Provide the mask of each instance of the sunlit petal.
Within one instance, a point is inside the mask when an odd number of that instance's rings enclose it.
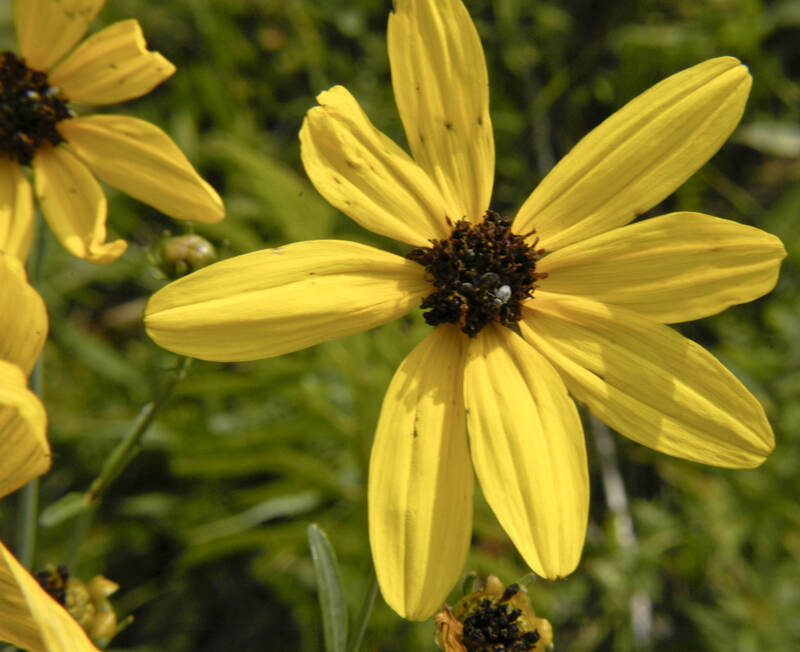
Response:
[[[386,602],[403,617],[413,620],[427,619],[440,607],[462,572],[468,552],[472,526],[473,477],[467,444],[462,382],[465,338],[453,325],[437,327],[400,365],[385,396],[371,455],[368,491],[370,540],[379,585]]]
[[[491,326],[484,329],[470,344],[464,379],[470,447],[473,463],[484,495],[499,521],[529,566],[539,575],[550,578],[567,575],[577,566],[583,546],[588,518],[589,492],[587,459],[581,423],[575,406],[558,374],[546,359],[510,330],[497,326]]]
[[[475,27],[461,0],[438,0],[434,2],[415,0],[394,0],[394,12],[390,14],[387,37],[394,93],[409,145],[415,158],[436,182],[446,200],[450,218],[477,221],[489,207],[494,178],[495,150],[489,111],[489,85],[484,53]]]
[[[42,589],[38,582],[24,569],[0,541],[0,640],[6,641],[32,652],[98,652],[76,620],[60,605]]]
[[[2,157],[0,161],[0,252],[4,252],[16,258],[21,264],[25,263],[33,236],[34,214],[33,194],[30,184],[25,177],[19,164],[9,158]]]
[[[51,464],[50,448],[46,438],[46,413],[40,401],[27,387],[26,376],[16,364],[0,359],[0,497],[15,491],[32,479],[46,472]],[[4,619],[0,608],[0,623]]]
[[[624,435],[656,450],[690,460],[723,467],[750,468],[761,464],[774,448],[774,436],[760,404],[722,364],[701,347],[668,327],[624,309],[581,298],[536,291],[535,298],[528,302],[521,325],[523,336],[544,354],[560,372],[572,394],[587,405],[597,417]]]
[[[48,321],[46,309],[42,298],[27,282],[24,271],[19,261],[7,254],[0,253],[0,315],[14,317],[0,319],[0,359],[12,362],[22,368],[26,374],[30,373],[40,353],[47,335]]]
[[[73,155],[62,147],[47,147],[39,150],[33,160],[36,194],[42,211],[55,235],[66,249],[74,255],[92,263],[101,264],[112,262],[123,254],[128,245],[122,239],[106,243],[106,223],[107,203],[100,185],[85,166]]]
[[[318,96],[319,105],[308,112],[300,134],[302,159],[308,176],[319,192],[331,203],[364,227],[386,236],[418,246],[427,245],[430,238],[445,238],[448,233],[446,218],[448,212],[440,193],[429,176],[397,145],[373,126],[357,102],[344,87],[336,86]]]
[[[67,141],[69,148],[81,158],[99,179],[174,218],[209,223],[221,220],[225,215],[222,201],[214,189],[201,178],[175,143],[161,129],[146,121],[122,115],[94,115],[59,122],[58,129]]]
[[[666,323],[694,320],[717,313],[732,305],[750,301],[770,291],[777,281],[780,264],[786,253],[780,239],[756,228],[697,213],[675,213],[625,226],[563,248],[541,260],[536,271],[548,273],[548,277],[540,282],[541,288],[549,292],[578,295],[625,307]]]
[[[526,233],[535,228],[543,246],[551,251],[628,223],[669,195],[707,161],[722,145],[740,120],[752,81],[747,68],[733,57],[721,57],[706,61],[663,80],[627,104],[582,139],[558,164],[534,191],[522,207],[514,223],[516,233]]]
[[[104,4],[105,0],[14,0],[14,7],[16,30],[20,50],[29,67],[42,71],[46,71],[69,51],[87,31],[89,25]]]
[[[54,70],[49,75],[50,82],[61,89],[71,101],[100,105],[121,102],[142,96],[169,77],[175,72],[175,66],[157,52],[148,51],[140,25],[135,19],[128,19],[113,24],[88,38]]]
[[[255,252],[219,262],[173,282],[153,295],[146,309],[145,323],[148,333],[160,346],[177,353],[203,359],[222,361],[249,360],[280,355],[319,343],[370,329],[398,318],[416,306],[430,289],[421,266],[398,256],[371,247],[344,241],[325,240],[295,243],[283,247]]]

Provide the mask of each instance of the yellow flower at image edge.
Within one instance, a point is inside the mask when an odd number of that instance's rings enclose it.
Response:
[[[675,213],[631,223],[677,188],[719,149],[741,118],[752,80],[745,66],[731,56],[712,59],[671,76],[627,104],[581,140],[541,182],[511,221],[490,210],[495,161],[485,60],[476,29],[460,0],[397,0],[389,19],[388,44],[394,94],[413,158],[375,128],[347,90],[339,86],[320,94],[301,131],[302,159],[310,179],[325,198],[364,227],[414,247],[405,258],[359,244],[334,240],[300,242],[219,262],[168,285],[152,297],[145,313],[149,336],[168,350],[208,360],[235,361],[276,356],[384,324],[421,305],[433,330],[400,364],[383,401],[370,461],[368,500],[371,549],[383,597],[399,614],[410,619],[427,619],[442,603],[462,572],[470,545],[474,469],[489,505],[531,570],[549,579],[568,575],[579,562],[588,519],[589,485],[584,435],[572,396],[618,432],[663,453],[720,467],[757,467],[774,448],[774,436],[759,402],[712,355],[664,324],[698,319],[765,294],[774,287],[785,250],[778,239],[755,228],[697,213]]]
[[[25,570],[0,541],[0,641],[8,642],[31,652],[96,652],[97,650],[75,618],[43,589],[35,578]]]
[[[126,20],[110,25],[76,46],[103,5],[105,0],[15,0],[14,11],[20,56],[10,51],[0,52],[0,98],[5,110],[0,126],[0,220],[28,222],[33,218],[33,195],[22,166],[32,167],[37,198],[46,219],[63,246],[74,255],[93,263],[107,263],[119,257],[127,246],[123,240],[106,242],[106,200],[97,178],[175,218],[212,223],[225,217],[222,203],[216,192],[200,177],[177,146],[163,131],[148,122],[127,116],[111,114],[76,117],[67,102],[104,106],[143,96],[175,72],[175,67],[158,53],[148,51],[138,21]]]

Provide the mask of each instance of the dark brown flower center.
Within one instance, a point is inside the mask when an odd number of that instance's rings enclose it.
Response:
[[[65,605],[67,582],[69,579],[69,572],[65,566],[59,565],[48,564],[45,570],[40,571],[34,576],[47,593],[63,606]]]
[[[519,587],[513,583],[498,600],[483,599],[470,615],[463,620],[463,644],[469,652],[521,652],[534,649],[540,638],[538,631],[523,631],[525,625],[518,621],[523,612],[519,609],[510,607],[507,601],[512,597]]]
[[[510,325],[520,320],[521,302],[531,297],[537,280],[547,275],[535,271],[536,263],[544,253],[544,249],[536,249],[538,238],[530,245],[524,241],[534,233],[518,235],[511,232],[511,221],[492,211],[487,211],[481,224],[474,224],[463,219],[455,223],[449,238],[441,240],[431,240],[431,246],[417,248],[408,253],[405,257],[424,266],[435,291],[423,300],[424,318],[430,326],[445,323],[457,324],[468,336],[473,337],[486,325],[493,322]]]
[[[45,73],[28,68],[24,61],[10,51],[2,51],[0,55],[0,156],[8,156],[24,165],[30,165],[36,150],[45,143],[56,145],[64,140],[56,129],[57,122],[72,116],[65,99],[56,87],[50,85]]]

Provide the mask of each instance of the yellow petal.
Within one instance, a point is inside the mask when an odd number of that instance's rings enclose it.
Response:
[[[453,326],[445,325],[437,328],[407,356],[396,372],[384,399],[371,454],[368,497],[370,542],[378,581],[385,600],[402,617],[412,620],[424,620],[439,609],[461,574],[467,557],[472,529],[473,478],[467,445],[462,383],[465,337]]]
[[[394,94],[410,148],[415,158],[436,182],[447,202],[450,217],[455,220],[464,218],[477,222],[489,207],[494,177],[495,156],[493,135],[489,113],[489,87],[485,58],[478,34],[461,0],[394,0],[394,12],[390,14],[387,36]]]
[[[46,309],[42,298],[27,282],[24,271],[18,261],[7,254],[0,253],[0,315],[14,317],[0,319],[0,359],[12,362],[22,368],[26,375],[30,373],[40,353],[47,335],[48,321]]]
[[[741,118],[752,81],[747,68],[733,57],[721,57],[706,61],[665,79],[630,102],[587,135],[563,158],[534,191],[522,207],[514,223],[514,232],[525,233],[535,228],[543,247],[551,251],[628,223],[669,195],[706,162],[723,144]]]
[[[780,264],[786,253],[780,239],[756,228],[697,213],[674,213],[625,226],[563,248],[541,260],[536,271],[549,273],[539,284],[547,292],[578,295],[628,308],[659,321],[670,323],[693,320],[715,314],[732,305],[750,301],[770,291],[777,281]]]
[[[520,323],[523,336],[543,353],[559,371],[572,394],[586,404],[597,417],[622,434],[653,449],[689,460],[722,467],[749,468],[761,464],[774,448],[774,436],[760,404],[722,364],[700,346],[667,327],[625,309],[585,299],[537,291],[535,298],[527,303]]]
[[[447,210],[439,192],[431,179],[402,149],[373,126],[357,102],[345,88],[337,86],[317,96],[320,106],[311,109],[307,115],[300,133],[302,159],[308,176],[317,189],[328,201],[368,230],[417,246],[426,246],[430,238],[445,238],[450,233],[446,221]]]
[[[68,98],[73,101],[97,105],[116,103],[139,97],[149,92],[175,72],[175,67],[159,53],[148,51],[140,25],[135,19],[128,19],[113,24],[87,39],[54,70],[49,75],[50,82],[61,89]]]
[[[0,542],[0,640],[6,641],[32,652],[98,652],[78,623],[66,610],[44,591],[36,580],[29,574],[6,548]]]
[[[214,264],[169,284],[152,296],[146,309],[145,323],[149,336],[161,346],[177,353],[207,360],[238,361],[272,357],[373,328],[402,316],[420,303],[431,287],[424,279],[424,269],[415,263],[371,247],[344,241],[325,240],[302,242],[243,255]]]
[[[91,263],[102,264],[112,262],[123,254],[128,245],[122,239],[106,243],[106,223],[107,203],[100,185],[85,166],[73,155],[62,147],[48,147],[39,149],[33,160],[36,194],[43,213],[55,235],[70,253]]]
[[[167,134],[151,123],[131,117],[118,115],[94,115],[60,122],[58,126],[60,134],[67,140],[69,148],[81,158],[99,179],[174,218],[207,223],[217,222],[225,217],[224,208],[221,199],[214,189],[201,178],[178,147]]]
[[[582,428],[576,408],[558,374],[545,359],[511,330],[491,325],[470,341],[464,380],[470,447],[473,463],[484,495],[499,521],[531,569],[539,575],[552,579],[571,573],[579,562],[588,521],[589,489],[587,459]]]
[[[50,449],[46,437],[46,414],[41,402],[27,387],[25,374],[17,365],[0,359],[0,497],[7,495],[48,470],[51,463]],[[0,623],[4,619],[0,608]]]
[[[28,66],[37,70],[46,71],[70,50],[85,34],[89,25],[104,4],[105,0],[14,0],[16,30],[20,51]]]
[[[0,250],[16,258],[24,266],[28,254],[33,234],[34,215],[33,196],[31,187],[24,175],[19,164],[9,158],[0,157]]]

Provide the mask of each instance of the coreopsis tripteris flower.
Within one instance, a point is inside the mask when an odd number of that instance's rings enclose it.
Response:
[[[106,199],[97,178],[175,218],[205,222],[215,222],[225,217],[222,203],[216,192],[200,177],[176,145],[160,128],[140,119],[110,114],[76,117],[69,102],[105,106],[143,96],[175,72],[175,67],[158,53],[148,51],[138,21],[130,19],[114,23],[78,44],[105,0],[15,0],[14,12],[19,52],[0,52],[0,215],[5,220],[28,220],[33,210],[33,193],[22,167],[32,168],[38,204],[56,236],[70,253],[94,263],[107,263],[121,256],[127,245],[122,239],[106,243]]]
[[[152,339],[172,351],[209,360],[232,361],[276,356],[383,324],[421,304],[432,331],[399,366],[384,399],[370,461],[368,496],[370,543],[383,598],[400,614],[413,620],[434,613],[459,577],[468,553],[472,524],[473,467],[489,505],[527,563],[538,574],[551,579],[569,574],[579,562],[588,518],[589,490],[585,442],[573,397],[622,434],[664,453],[723,467],[755,467],[774,447],[773,433],[758,401],[712,355],[664,324],[700,318],[762,295],[774,286],[785,250],[777,238],[751,227],[697,213],[675,213],[629,224],[672,192],[716,152],[740,120],[752,80],[745,66],[731,56],[712,59],[667,78],[627,104],[579,142],[533,191],[512,221],[489,209],[495,164],[486,65],[477,33],[461,0],[396,0],[387,31],[394,94],[413,158],[375,128],[348,90],[338,86],[321,94],[300,131],[303,163],[314,185],[330,202],[366,228],[414,247],[405,258],[348,241],[309,241],[253,253],[217,263],[166,286],[150,299],[145,322]]]

